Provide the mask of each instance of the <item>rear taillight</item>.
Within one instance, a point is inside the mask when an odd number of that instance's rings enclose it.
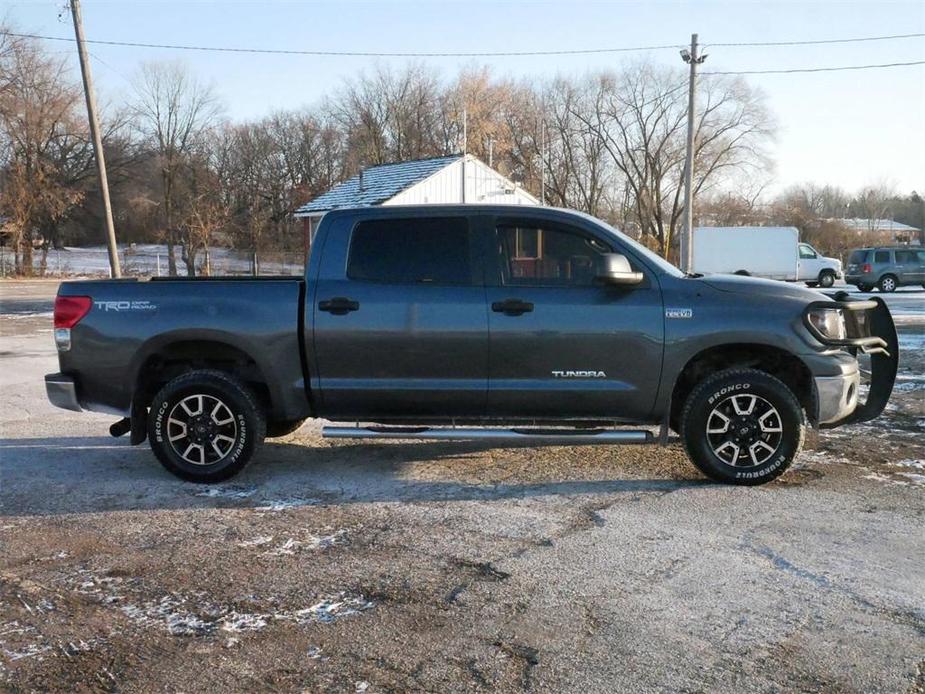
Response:
[[[90,310],[92,306],[92,298],[85,296],[56,296],[54,307],[54,331],[55,341],[58,351],[63,352],[69,351],[71,347],[71,328],[77,324]]]
[[[92,301],[91,297],[85,296],[56,296],[54,307],[54,328],[71,328],[77,324],[90,310],[92,306]]]
[[[861,271],[864,273],[870,273],[872,272],[872,268],[871,264],[867,263],[866,263],[862,265]]]

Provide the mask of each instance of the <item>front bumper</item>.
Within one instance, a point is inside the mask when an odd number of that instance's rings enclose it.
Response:
[[[860,372],[856,367],[853,372],[838,376],[830,377],[814,377],[817,407],[816,420],[818,426],[822,427],[845,419],[854,412],[857,406],[860,383]]]
[[[822,429],[875,419],[883,411],[891,395],[897,372],[899,357],[898,341],[894,322],[886,303],[880,298],[854,302],[845,291],[831,295],[832,300],[815,302],[809,305],[804,316],[804,324],[815,339],[827,346],[844,348],[856,357],[859,351],[870,355],[871,367],[869,386],[866,401],[859,403],[860,375],[857,370],[850,370],[838,376],[815,379],[817,407],[817,422]],[[814,308],[834,308],[842,310],[845,318],[847,337],[840,339],[829,338],[817,331],[807,317]]]
[[[54,406],[65,409],[75,411],[82,411],[82,408],[78,402],[76,384],[73,378],[60,373],[45,375],[46,392],[48,399]]]

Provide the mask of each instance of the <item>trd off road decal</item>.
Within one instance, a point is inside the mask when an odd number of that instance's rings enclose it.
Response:
[[[693,312],[692,308],[665,308],[665,317],[669,319],[691,319],[693,316]]]
[[[134,301],[121,300],[119,301],[95,301],[94,303],[97,309],[107,312],[113,311],[117,312],[134,311],[153,311],[157,309],[157,305],[149,301],[144,300]]]

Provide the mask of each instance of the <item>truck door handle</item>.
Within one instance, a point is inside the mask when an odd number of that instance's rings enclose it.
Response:
[[[534,311],[534,304],[530,302],[526,302],[518,299],[505,299],[507,300],[492,303],[492,311],[502,313],[511,316],[515,316]]]
[[[331,299],[320,301],[318,305],[319,310],[329,312],[335,315],[344,315],[352,311],[357,311],[359,308],[359,302],[343,297],[336,297]]]

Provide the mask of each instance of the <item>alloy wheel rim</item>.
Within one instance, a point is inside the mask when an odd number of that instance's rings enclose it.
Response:
[[[172,409],[167,420],[167,436],[170,446],[182,459],[191,464],[201,466],[212,465],[224,459],[232,450],[237,439],[238,429],[236,419],[231,409],[220,399],[214,396],[205,394],[194,394],[181,399]]]
[[[769,401],[759,396],[750,394],[736,394],[725,398],[716,405],[707,417],[706,432],[711,450],[718,459],[727,465],[738,468],[759,467],[776,455],[783,439],[783,423],[779,412]]]
[[[888,278],[888,279],[883,280],[883,288],[888,291],[892,290],[894,288],[894,284],[893,280]]]

